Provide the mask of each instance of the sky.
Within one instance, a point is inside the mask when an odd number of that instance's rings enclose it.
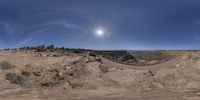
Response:
[[[25,46],[48,45],[53,44],[58,47],[79,48],[113,50],[157,50],[164,49],[171,50],[200,49],[200,0],[0,0],[0,48],[16,48]]]

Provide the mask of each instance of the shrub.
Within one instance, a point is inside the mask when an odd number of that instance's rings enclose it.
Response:
[[[14,73],[7,73],[5,76],[6,79],[10,81],[10,83],[15,84],[19,84],[20,85],[24,83],[25,81],[25,77],[20,76]]]
[[[6,48],[3,50],[7,51],[11,49],[10,48]]]
[[[41,87],[45,88],[52,87],[56,85],[56,82],[50,80],[46,80],[48,81],[45,81],[41,83]]]
[[[91,52],[90,51],[89,56],[96,57],[96,54]]]
[[[37,52],[42,52],[46,51],[45,45],[40,45],[42,46],[37,46],[36,49]]]
[[[51,52],[53,52],[55,48],[55,46],[54,45],[50,45],[45,48],[47,49]]]
[[[82,53],[82,50],[78,49],[73,49],[73,53]]]
[[[27,71],[23,71],[22,73],[21,71],[21,75],[28,77],[31,76],[31,73]]]
[[[15,68],[15,66],[6,61],[4,61],[0,63],[0,65],[1,69],[5,70],[9,70],[10,69]]]

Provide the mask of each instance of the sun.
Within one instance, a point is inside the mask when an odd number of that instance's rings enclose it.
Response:
[[[97,29],[95,32],[96,35],[99,36],[104,36],[105,33],[104,32],[102,29]]]

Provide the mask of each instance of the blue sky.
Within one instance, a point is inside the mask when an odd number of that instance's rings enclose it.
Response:
[[[29,45],[39,45],[43,44],[47,45],[52,44],[59,46],[78,48],[103,49],[118,49],[141,50],[164,49],[200,49],[200,1],[198,0],[0,0],[0,48],[8,48],[19,47]],[[98,36],[96,33],[97,30],[103,30],[103,36]]]

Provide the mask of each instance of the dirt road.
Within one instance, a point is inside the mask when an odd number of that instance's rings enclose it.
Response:
[[[176,63],[180,60],[180,57],[175,57],[177,58],[174,58],[165,62],[159,64],[144,66],[139,66],[127,65],[114,62],[105,58],[102,59],[103,63],[109,66],[110,67],[116,67],[125,68],[137,70],[149,70],[153,72],[155,72],[163,68],[173,68]]]

